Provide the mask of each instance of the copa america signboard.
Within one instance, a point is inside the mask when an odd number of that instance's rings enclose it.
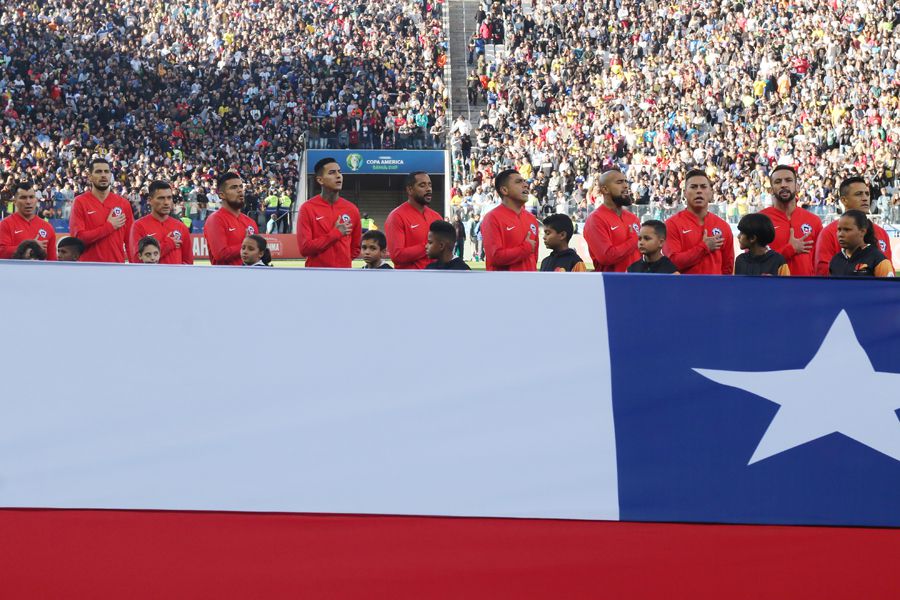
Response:
[[[443,174],[445,170],[445,151],[385,150],[310,150],[308,153],[307,168],[310,175],[314,173],[314,166],[320,160],[327,157],[331,157],[337,160],[345,174],[364,174],[368,175],[389,174],[406,174],[418,171],[423,171],[433,174]]]

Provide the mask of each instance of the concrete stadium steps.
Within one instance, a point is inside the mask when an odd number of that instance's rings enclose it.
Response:
[[[476,30],[476,25],[474,20],[479,4],[477,0],[455,0],[449,3],[449,21],[447,34],[449,38],[449,59],[451,66],[451,93],[450,102],[451,116],[454,120],[459,114],[471,119],[467,95],[466,82],[469,70],[467,63],[467,42]]]

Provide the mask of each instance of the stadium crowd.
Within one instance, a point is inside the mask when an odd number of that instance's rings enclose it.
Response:
[[[900,138],[900,41],[894,30],[900,23],[900,4],[887,0],[780,0],[776,2],[743,2],[736,0],[698,0],[688,3],[666,0],[605,0],[589,3],[537,0],[483,3],[476,17],[476,32],[470,46],[469,97],[480,113],[473,123],[453,122],[450,144],[453,151],[454,199],[466,219],[490,209],[491,177],[504,168],[517,167],[531,183],[530,203],[542,214],[561,211],[581,223],[600,202],[598,182],[601,171],[615,166],[627,171],[640,215],[665,219],[679,210],[681,175],[694,167],[704,169],[714,181],[715,211],[733,223],[768,204],[767,173],[776,164],[794,164],[805,185],[799,202],[824,219],[834,217],[840,179],[857,173],[873,183],[873,212],[888,222],[900,222],[900,196],[897,192],[897,157]],[[505,44],[490,63],[485,49],[496,42]]]
[[[442,76],[446,49],[441,23],[442,0],[385,0],[373,4],[360,0],[258,2],[254,0],[164,2],[128,0],[112,4],[98,0],[29,2],[12,0],[0,14],[0,210],[10,215],[13,181],[31,180],[38,184],[39,215],[49,219],[68,219],[92,157],[107,157],[117,166],[113,187],[131,203],[136,218],[149,213],[149,182],[156,177],[172,181],[176,191],[176,212],[191,220],[194,231],[201,231],[206,217],[222,205],[215,184],[216,173],[234,169],[248,178],[247,213],[263,227],[265,222],[264,198],[296,195],[299,162],[306,138],[313,147],[419,147],[443,145],[446,100]]]

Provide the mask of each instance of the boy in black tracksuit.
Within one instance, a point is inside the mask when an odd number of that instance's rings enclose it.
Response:
[[[569,248],[569,243],[574,233],[574,225],[572,221],[567,215],[559,214],[553,214],[544,219],[544,236],[543,240],[546,247],[551,250],[551,254],[542,261],[540,271],[571,272],[586,272],[585,264],[574,249]]]
[[[426,244],[426,255],[435,261],[425,266],[425,269],[434,270],[471,270],[461,257],[454,257],[454,251],[457,241],[456,227],[445,221],[439,220],[431,223]]]
[[[666,224],[657,220],[648,220],[642,224],[638,237],[638,249],[641,254],[641,259],[632,264],[627,268],[627,272],[635,273],[679,274],[676,266],[666,257],[661,252],[667,236]]]

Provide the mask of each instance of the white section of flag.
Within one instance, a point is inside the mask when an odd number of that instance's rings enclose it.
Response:
[[[604,519],[618,519],[615,441],[609,375],[610,365],[602,277],[589,275],[381,272],[0,263],[0,302],[21,315],[4,323],[8,375],[0,393],[0,507],[28,507],[263,511]],[[60,314],[69,324],[48,335],[47,316]]]

